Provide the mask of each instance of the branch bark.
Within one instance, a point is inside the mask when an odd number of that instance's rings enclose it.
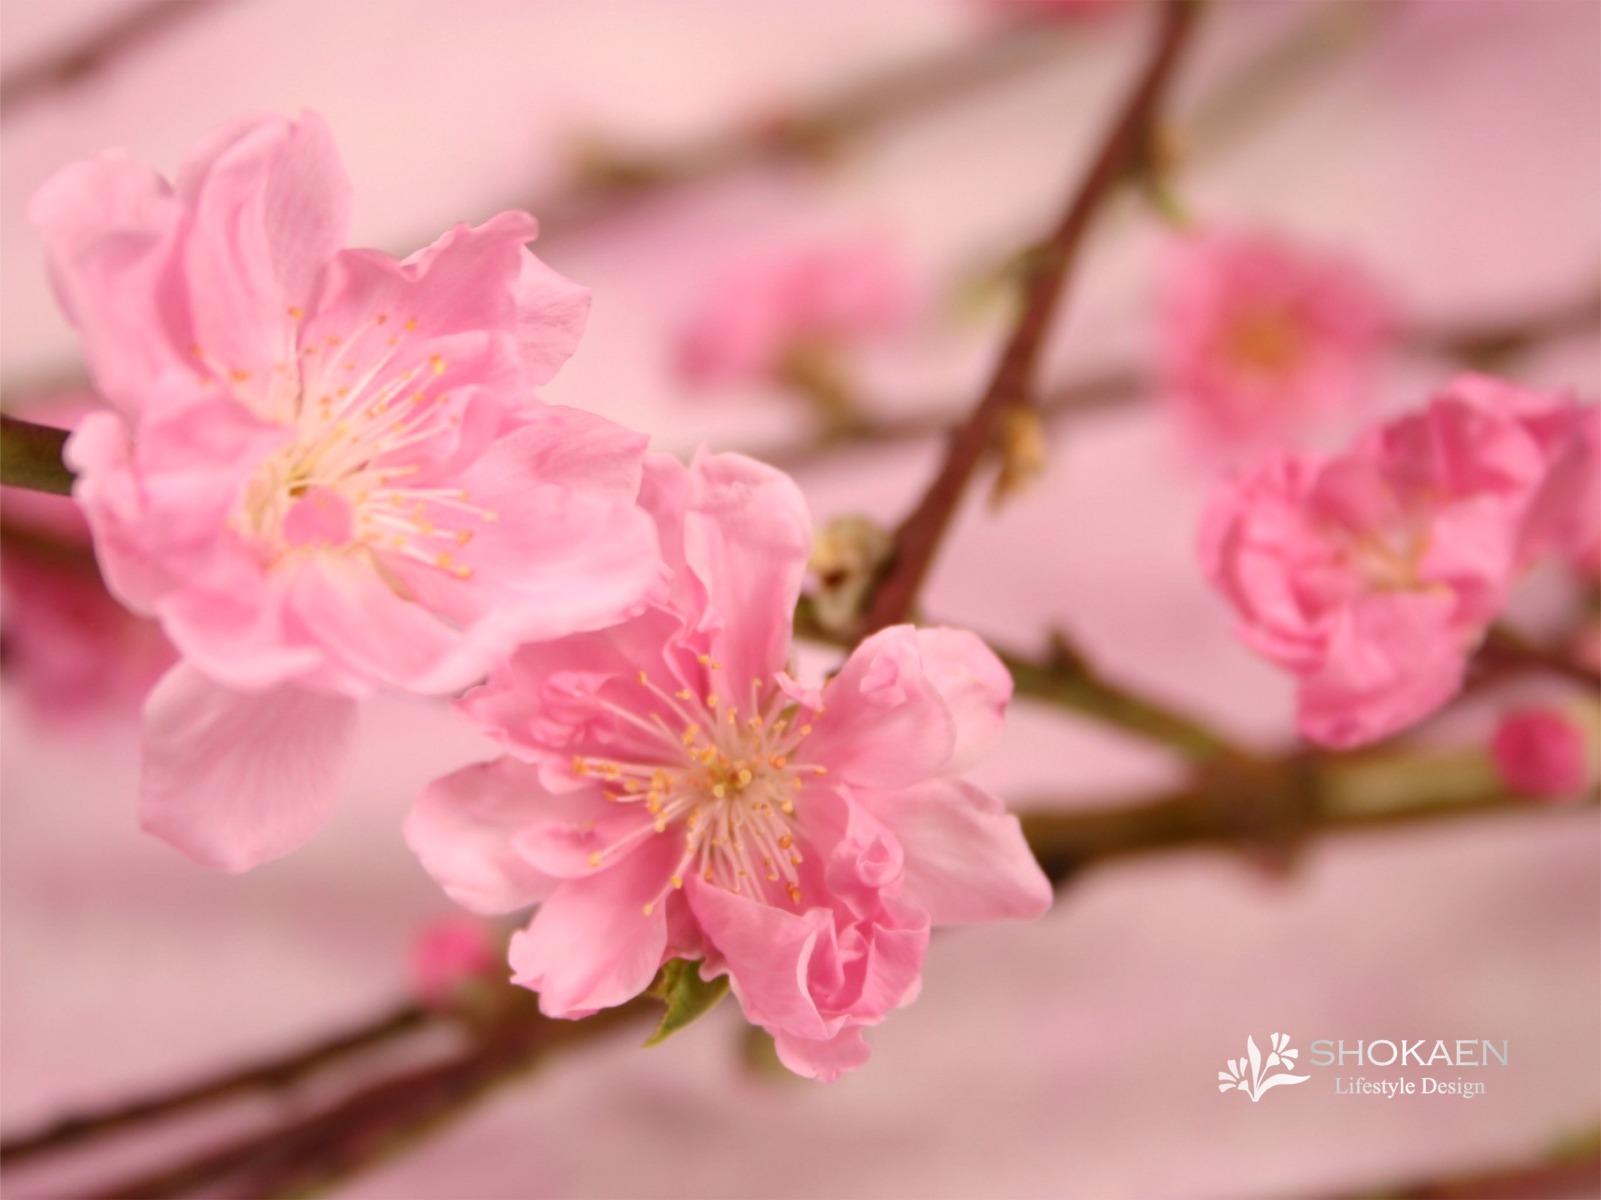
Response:
[[[1022,312],[982,399],[953,434],[942,465],[921,500],[895,533],[895,552],[866,609],[865,634],[907,619],[945,532],[1002,416],[1012,407],[1030,405],[1039,357],[1085,234],[1094,215],[1116,186],[1143,166],[1166,88],[1191,38],[1199,10],[1195,0],[1171,0],[1156,7],[1160,28],[1145,68],[1118,113],[1083,181],[1074,191],[1061,220],[1032,262]]]

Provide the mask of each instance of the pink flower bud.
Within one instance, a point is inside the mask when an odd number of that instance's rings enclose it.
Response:
[[[1587,771],[1585,739],[1582,732],[1575,722],[1558,711],[1548,708],[1532,708],[1510,712],[1503,717],[1492,739],[1491,754],[1497,770],[1506,786],[1516,793],[1543,798],[1570,797],[1583,788]]]

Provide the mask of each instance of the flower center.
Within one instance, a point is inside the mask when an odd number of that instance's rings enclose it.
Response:
[[[795,801],[808,778],[826,774],[825,767],[797,762],[795,753],[812,729],[809,718],[823,710],[806,710],[774,687],[764,702],[756,681],[744,712],[712,688],[702,697],[686,687],[669,695],[640,671],[637,681],[659,702],[646,718],[602,699],[602,705],[619,718],[651,734],[662,750],[647,761],[626,763],[577,757],[572,765],[576,774],[601,779],[613,803],[643,805],[652,820],[590,856],[590,865],[598,869],[642,837],[668,833],[683,839],[680,857],[661,893],[643,907],[646,915],[691,872],[730,891],[772,899],[780,892],[793,904],[800,904],[802,853],[794,833]],[[722,668],[702,654],[700,662],[714,672]]]
[[[1224,337],[1223,351],[1226,359],[1245,372],[1276,378],[1289,374],[1302,359],[1306,333],[1293,314],[1277,307],[1257,306],[1240,313],[1230,324]]]
[[[233,524],[270,565],[297,551],[400,556],[464,579],[474,573],[453,556],[473,538],[477,526],[496,518],[495,512],[475,505],[463,489],[422,486],[418,448],[435,441],[451,446],[463,416],[439,383],[449,364],[439,354],[403,367],[397,363],[418,323],[413,319],[394,325],[380,312],[346,336],[331,335],[304,344],[304,312],[291,307],[284,351],[264,382],[241,370],[220,370],[197,345],[194,355],[259,415],[291,428],[294,438],[259,464],[244,489]]]

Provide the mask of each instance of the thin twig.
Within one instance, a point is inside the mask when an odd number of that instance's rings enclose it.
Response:
[[[1477,655],[1478,665],[1494,674],[1500,667],[1519,668],[1531,667],[1559,675],[1592,688],[1601,687],[1601,671],[1578,662],[1562,651],[1535,643],[1505,624],[1499,623],[1491,627]]]
[[[68,1117],[37,1132],[0,1141],[0,1163],[11,1167],[40,1155],[65,1149],[81,1142],[182,1113],[246,1093],[284,1089],[348,1057],[427,1027],[439,1014],[415,1004],[405,1004],[373,1021],[282,1057],[266,1059],[114,1107]]]
[[[62,458],[69,431],[0,415],[0,484],[63,495],[71,494],[73,475]]]
[[[465,1114],[496,1087],[519,1076],[550,1051],[562,1046],[585,1042],[634,1021],[657,1006],[654,1000],[644,997],[577,1022],[552,1020],[520,1005],[515,1016],[492,1025],[464,1054],[368,1086],[323,1110],[270,1131],[242,1138],[173,1165],[88,1192],[89,1200],[135,1200],[149,1196],[178,1197],[204,1188],[208,1194],[248,1197],[299,1196],[322,1190],[400,1151],[415,1138]]]
[[[1171,0],[1157,7],[1160,24],[1153,51],[1135,87],[1122,106],[1083,182],[1076,188],[1060,223],[1033,259],[1021,315],[984,396],[964,423],[953,433],[944,462],[923,497],[895,534],[895,552],[866,609],[864,630],[869,633],[905,619],[912,612],[918,592],[971,477],[989,445],[997,424],[1010,407],[1029,403],[1039,355],[1085,232],[1102,202],[1148,155],[1148,143],[1166,86],[1194,29],[1199,7],[1190,0]]]
[[[149,0],[125,7],[115,15],[61,49],[48,52],[5,73],[0,80],[0,118],[9,117],[52,92],[80,85],[132,51],[206,11],[218,9],[225,0]]]

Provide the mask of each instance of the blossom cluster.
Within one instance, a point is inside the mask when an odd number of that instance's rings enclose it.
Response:
[[[772,1032],[785,1063],[825,1079],[866,1060],[861,1031],[916,995],[931,925],[1039,915],[1051,894],[1013,816],[957,774],[1000,726],[1012,684],[1000,661],[970,633],[893,627],[864,642],[821,691],[790,676],[789,630],[810,550],[810,521],[798,489],[781,473],[739,456],[702,454],[691,467],[646,451],[646,438],[586,412],[544,404],[537,393],[575,348],[589,297],[526,250],[536,222],[516,211],[452,230],[407,260],[344,246],[350,191],[324,122],[311,114],[237,121],[195,150],[172,182],[115,152],[63,169],[32,200],[55,285],[105,404],[80,422],[66,450],[106,584],[128,608],[157,622],[179,656],[145,702],[141,824],[204,864],[240,871],[288,852],[312,834],[333,806],[359,703],[379,688],[464,696],[457,709],[503,742],[506,758],[460,770],[426,789],[405,827],[415,853],[458,901],[480,912],[539,911],[511,946],[511,966],[551,1016],[577,1017],[637,996],[671,958],[695,960],[705,980],[726,975],[748,1018]],[[831,285],[810,291],[809,319],[882,301]]]

